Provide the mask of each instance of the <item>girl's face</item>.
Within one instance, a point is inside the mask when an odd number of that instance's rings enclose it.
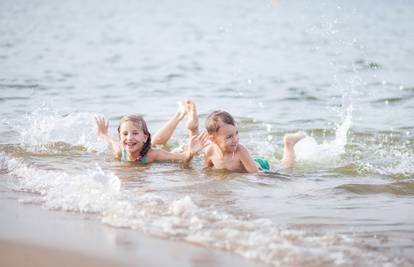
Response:
[[[214,138],[215,139],[215,143],[219,146],[222,151],[233,153],[237,148],[239,142],[239,138],[238,131],[237,127],[230,124],[227,124],[223,123],[223,124],[219,129],[217,133]]]
[[[148,138],[148,136],[144,134],[143,130],[142,129],[138,123],[135,123],[131,121],[127,121],[123,123],[122,123],[120,127],[120,141],[122,146],[126,151],[127,152],[132,153],[141,152],[142,149],[144,145]]]

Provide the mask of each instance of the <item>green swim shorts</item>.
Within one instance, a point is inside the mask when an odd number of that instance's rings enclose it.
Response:
[[[269,162],[262,158],[258,157],[254,157],[254,160],[260,165],[263,170],[270,170],[270,167]]]

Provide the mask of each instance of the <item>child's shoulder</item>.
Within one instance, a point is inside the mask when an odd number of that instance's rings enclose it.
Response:
[[[150,162],[154,161],[154,160],[160,152],[161,149],[154,148],[150,148],[146,154],[147,160]]]
[[[246,147],[242,144],[239,143],[237,146],[237,150],[240,151],[244,151],[242,152],[247,151],[248,151]]]
[[[238,154],[250,154],[250,153],[247,148],[243,145],[242,144],[238,144],[237,151]]]
[[[209,156],[214,154],[215,152],[215,147],[213,146],[216,146],[212,143],[208,145],[203,149],[203,151],[204,155]]]

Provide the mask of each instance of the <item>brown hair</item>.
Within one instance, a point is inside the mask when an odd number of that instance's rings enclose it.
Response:
[[[218,110],[211,112],[207,117],[205,122],[205,126],[207,130],[208,134],[212,135],[217,133],[222,125],[222,123],[229,124],[235,126],[235,121],[233,117],[227,112],[225,111]]]
[[[122,117],[119,123],[118,130],[118,134],[120,134],[120,128],[122,124],[128,121],[130,121],[139,125],[139,128],[141,128],[145,135],[149,136],[147,140],[144,144],[140,154],[143,158],[146,155],[151,147],[151,135],[148,129],[145,121],[142,116],[133,114],[131,114]]]

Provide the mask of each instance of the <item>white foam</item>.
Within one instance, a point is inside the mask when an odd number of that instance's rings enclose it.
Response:
[[[4,172],[7,171],[7,165],[8,165],[7,163],[9,159],[6,155],[5,153],[1,152],[0,153],[0,172]]]
[[[116,200],[120,189],[120,181],[116,176],[110,173],[106,175],[99,167],[95,170],[88,170],[86,174],[70,176],[69,180],[66,176],[58,186],[51,187],[45,196],[45,204],[48,208],[66,210],[85,212],[101,212],[111,205],[112,202]]]
[[[358,162],[360,174],[366,172],[389,176],[394,176],[400,178],[413,178],[414,170],[414,152],[409,148],[402,145],[382,145],[384,144],[375,145],[371,144],[369,148],[368,146],[364,154],[366,154],[362,160]]]
[[[70,174],[65,172],[44,170],[34,167],[28,166],[24,163],[15,159],[9,159],[8,166],[9,174],[17,177],[17,190],[29,192],[38,193],[42,196],[42,204],[49,208],[54,209],[83,212],[101,212],[107,208],[118,196],[120,188],[120,181],[113,173],[104,173],[98,165],[95,169],[87,170],[81,174]]]
[[[119,227],[127,227],[139,230],[152,235],[167,238],[172,238],[210,247],[228,250],[250,259],[258,260],[276,266],[299,266],[311,262],[321,263],[330,262],[340,265],[364,264],[371,262],[387,262],[386,258],[379,255],[363,254],[356,261],[351,255],[361,254],[363,248],[353,243],[352,239],[333,234],[326,234],[312,233],[296,230],[282,229],[278,227],[268,219],[239,219],[227,213],[215,210],[211,212],[196,205],[190,196],[174,199],[161,199],[153,194],[143,194],[117,203],[103,213],[102,221],[107,224]]]
[[[331,141],[325,141],[319,145],[313,137],[307,136],[303,139],[298,142],[294,147],[296,156],[296,160],[317,163],[328,164],[332,164],[339,160],[341,155],[345,154],[345,147],[347,143],[347,134],[352,124],[352,106],[348,107],[346,115],[342,123],[336,127],[335,135],[335,139]]]
[[[47,106],[42,106],[11,124],[16,131],[20,133],[20,142],[27,150],[35,152],[55,152],[48,145],[61,142],[74,146],[81,146],[85,148],[89,151],[98,151],[102,152],[106,149],[106,145],[101,141],[97,139],[95,129],[94,114],[88,113],[81,113],[75,112],[64,115],[60,114],[55,110]]]
[[[194,204],[189,196],[187,196],[182,199],[176,200],[170,205],[169,210],[170,213],[177,216],[187,216],[191,215],[193,210],[196,210],[196,205]]]
[[[6,159],[8,173],[18,179],[18,190],[40,193],[40,198],[32,197],[21,200],[26,203],[39,202],[47,208],[83,212],[92,212],[100,214],[102,218],[102,222],[117,227],[126,227],[138,230],[153,236],[175,239],[215,248],[225,249],[249,259],[259,260],[274,266],[298,266],[312,262],[320,263],[327,262],[346,265],[376,263],[383,263],[389,260],[380,255],[364,253],[364,248],[355,243],[348,237],[344,238],[340,235],[325,233],[317,233],[281,228],[268,219],[240,219],[226,212],[199,207],[190,196],[175,197],[150,193],[137,194],[129,191],[120,191],[120,180],[114,174],[103,171],[99,165],[80,174],[70,174],[65,172],[43,170],[12,158]],[[362,254],[356,261],[351,255]]]

